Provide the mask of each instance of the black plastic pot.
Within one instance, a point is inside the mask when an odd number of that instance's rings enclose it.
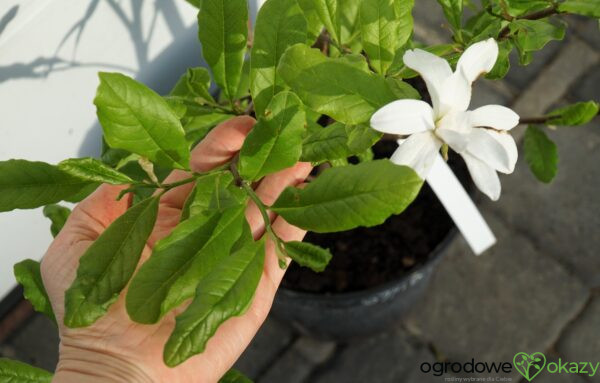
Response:
[[[456,229],[452,229],[443,241],[439,244],[425,263],[416,267],[409,273],[397,279],[378,286],[361,291],[335,294],[319,294],[295,291],[282,287],[278,291],[273,305],[272,312],[275,317],[290,324],[303,334],[316,338],[332,340],[343,340],[365,336],[384,331],[399,321],[414,305],[423,295],[431,277],[432,273],[445,253],[446,248],[456,234]]]

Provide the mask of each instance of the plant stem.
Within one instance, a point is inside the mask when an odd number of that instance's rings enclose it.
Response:
[[[279,266],[283,269],[287,268],[286,256],[287,258],[287,253],[285,249],[284,241],[279,238],[272,228],[271,221],[268,213],[268,209],[252,188],[250,184],[241,178],[237,169],[237,164],[239,156],[239,152],[231,162],[229,166],[237,185],[242,187],[251,200],[255,203],[261,214],[264,222],[266,232],[270,237],[274,243],[276,252],[279,262]]]
[[[179,186],[180,186],[193,182],[198,178],[197,176],[193,176],[173,183],[167,184],[163,184],[160,188],[166,191],[170,190]]]
[[[205,104],[212,107],[216,109],[218,109],[229,114],[236,113],[236,111],[221,105],[217,103],[210,100],[207,100],[203,98],[201,100],[202,102],[195,101],[201,105]],[[233,106],[233,103],[230,104]]]
[[[284,270],[287,266],[286,258],[287,254],[285,248],[284,241],[281,240],[274,231],[271,224],[270,218],[267,211],[267,208],[264,204],[256,194],[250,185],[246,182],[242,180],[242,186],[250,198],[257,206],[262,216],[265,226],[265,230],[274,242],[275,246],[276,253],[279,261],[279,266]]]
[[[243,114],[246,115],[251,115],[251,114],[254,110],[254,105],[253,100],[251,100],[248,105]]]
[[[508,21],[519,20],[537,20],[554,15],[562,13],[558,9],[556,4],[550,8],[530,13],[531,14],[521,15],[522,16],[507,18],[505,15],[503,18]],[[511,34],[510,27],[510,23],[500,31],[498,39],[501,40],[506,38]]]
[[[548,122],[551,118],[552,117],[530,117],[528,118],[521,118],[519,122],[519,124],[528,124],[526,125],[533,124],[544,124]]]
[[[261,214],[265,224],[265,230],[268,232],[272,231],[271,225],[270,218],[267,211],[267,207],[264,204],[256,194],[250,185],[246,182],[242,182],[242,187],[246,192],[250,198],[257,206]]]

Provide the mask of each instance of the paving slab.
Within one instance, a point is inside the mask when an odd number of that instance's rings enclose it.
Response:
[[[473,358],[483,362],[511,362],[516,352],[544,351],[555,342],[563,328],[580,312],[589,294],[584,285],[552,258],[542,252],[523,236],[508,229],[508,225],[487,212],[487,218],[500,243],[480,257],[474,256],[463,239],[459,238],[449,247],[447,257],[442,261],[434,275],[426,296],[406,319],[407,326],[415,334],[429,341],[450,361],[467,362]],[[519,375],[514,371],[510,376],[515,378]]]
[[[558,173],[552,184],[544,184],[536,180],[530,171],[522,153],[513,174],[501,177],[503,191],[499,202],[487,204],[487,208],[492,210],[505,221],[508,226],[528,237],[538,247],[540,254],[556,259],[592,287],[600,286],[600,258],[598,254],[600,239],[598,232],[600,225],[600,198],[598,198],[598,182],[600,175],[600,119],[596,118],[594,122],[586,126],[565,128],[560,128],[556,131],[548,131],[549,137],[555,141],[558,147],[559,158]]]
[[[598,335],[600,328],[600,296],[595,296],[590,302],[580,316],[566,329],[557,345],[557,349],[564,359],[571,361],[577,361],[600,362],[600,338]],[[600,382],[600,370],[595,378]]]
[[[593,100],[600,101],[600,63],[595,64],[597,65],[592,66],[586,74],[582,75],[578,81],[569,89],[567,97],[571,102]]]
[[[54,371],[58,360],[58,348],[59,342],[57,326],[50,320],[41,314],[35,313],[20,329],[7,339],[0,347],[0,357],[5,357],[18,360],[50,371]]]
[[[413,17],[415,21],[414,33],[417,39],[418,40],[428,44],[436,44],[451,43],[452,36],[440,6],[435,0],[417,0],[413,9]]]
[[[574,36],[570,39],[568,44],[563,44],[559,53],[553,61],[540,73],[527,89],[523,91],[513,106],[516,112],[520,115],[524,117],[536,116],[542,114],[551,106],[556,103],[577,80],[589,70],[598,64],[600,57],[599,53],[589,45],[580,39]]]
[[[488,80],[480,80],[473,83],[471,103],[468,109],[473,110],[479,107],[492,104],[507,105],[511,102],[512,96],[496,86],[495,82]]]
[[[563,18],[567,21],[569,27],[569,32],[574,33],[584,40],[589,44],[595,48],[596,50],[600,50],[600,31],[598,25],[598,20],[588,17],[577,15],[569,15]]]
[[[551,41],[541,50],[533,52],[533,59],[530,64],[524,66],[519,63],[518,53],[515,47],[511,53],[510,58],[511,68],[505,78],[513,87],[522,91],[534,80],[555,57],[568,41]]]
[[[300,383],[305,382],[313,371],[332,356],[336,347],[335,343],[328,341],[322,341],[301,337],[281,355],[279,359],[275,360],[269,370],[262,376],[257,379],[257,383]]]
[[[416,340],[404,330],[398,329],[392,332],[350,343],[329,363],[319,369],[318,373],[312,376],[308,381],[312,383],[334,383],[338,382],[353,383],[375,382],[380,383],[418,383],[439,382],[441,378],[421,372],[420,367],[423,362],[432,364],[435,360],[430,350],[424,345]]]
[[[277,359],[280,354],[293,342],[294,335],[290,327],[283,324],[269,316],[249,346],[238,360],[234,367],[250,378],[255,379],[262,373],[267,370],[273,360]]]

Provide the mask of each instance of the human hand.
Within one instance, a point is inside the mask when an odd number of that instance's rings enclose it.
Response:
[[[88,328],[70,329],[63,324],[64,310],[64,294],[74,280],[80,257],[99,235],[128,208],[127,198],[117,202],[116,197],[126,186],[102,185],[99,189],[78,205],[42,260],[42,276],[59,325],[60,355],[54,382],[216,382],[237,360],[266,318],[284,271],[279,266],[273,242],[267,240],[265,266],[251,306],[244,315],[229,319],[217,331],[202,354],[196,355],[177,367],[169,368],[162,362],[163,348],[175,324],[175,317],[184,310],[185,305],[171,312],[155,325],[142,325],[131,321],[125,309],[126,288],[104,316]],[[240,149],[246,136],[256,121],[244,116],[234,118],[216,127],[192,152],[191,166],[193,171],[204,172],[229,161]],[[183,205],[193,185],[187,184],[169,191],[161,198],[157,222],[142,254],[141,263],[148,259],[155,243],[169,234],[179,221]],[[311,164],[299,163],[293,167],[264,178],[256,188],[256,193],[266,205],[272,204],[285,187],[301,183],[311,171]],[[305,232],[272,215],[273,229],[283,241],[302,240]],[[264,234],[264,223],[259,209],[250,202],[245,214],[256,240]],[[171,173],[165,182],[171,183],[190,177],[186,172],[176,170]]]

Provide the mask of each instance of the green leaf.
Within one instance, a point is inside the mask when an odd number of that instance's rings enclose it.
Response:
[[[132,320],[141,323],[155,323],[167,312],[193,296],[198,282],[209,273],[228,256],[232,247],[241,236],[243,228],[245,204],[220,212],[215,210],[207,213],[193,216],[179,224],[170,235],[160,241],[155,245],[152,256],[142,266],[131,282],[126,299],[127,310]]]
[[[520,16],[524,14],[528,14],[539,11],[549,8],[553,5],[551,1],[547,0],[504,0],[506,5],[506,10],[509,15],[515,17]]]
[[[144,85],[122,74],[100,72],[100,82],[94,102],[97,108],[97,114],[103,129],[106,142],[113,148],[123,149],[147,158],[160,165],[171,168],[189,169],[189,146],[185,139],[185,135],[178,117],[163,98]]]
[[[573,13],[596,18],[600,18],[600,5],[597,0],[567,0],[559,4],[558,9],[561,12]]]
[[[175,98],[168,96],[169,97],[164,97],[165,100],[171,109],[176,115],[179,119],[182,119],[185,115],[187,111],[187,109],[186,105]]]
[[[23,288],[24,292],[23,295],[32,305],[36,311],[42,313],[56,323],[56,319],[48,296],[43,283],[40,270],[40,262],[28,259],[14,265],[14,274],[17,281]]]
[[[349,165],[348,159],[346,158],[340,158],[338,159],[333,159],[329,161],[329,164],[333,167],[344,167]]]
[[[319,163],[333,159],[345,158],[350,156],[350,151],[347,145],[348,137],[345,125],[340,123],[334,123],[311,134],[304,140],[301,160],[308,162]]]
[[[298,4],[297,0],[268,0],[261,8],[257,17],[253,46],[251,56],[251,92],[257,117],[261,117],[274,96],[285,88],[276,70],[279,60],[287,48],[297,43],[305,43],[307,39],[307,23],[302,10]]]
[[[183,120],[186,137],[186,140],[194,146],[200,141],[205,138],[208,133],[216,126],[232,118],[232,115],[215,112],[211,112],[209,113],[186,117]]]
[[[234,369],[230,369],[219,381],[218,383],[252,383],[252,381],[240,372]]]
[[[529,126],[525,134],[524,142],[525,158],[535,176],[541,181],[545,183],[550,183],[557,173],[558,155],[556,144],[551,140],[547,136],[542,130],[534,126]]]
[[[159,198],[155,197],[144,201],[135,205],[114,221],[87,250],[81,258],[75,280],[65,294],[65,324],[72,328],[89,326],[105,314],[109,306],[116,301],[121,291],[128,283],[136,268],[147,241],[154,227],[158,210]]]
[[[83,193],[88,193],[94,184],[68,174],[54,166],[41,162],[32,162],[24,160],[0,161],[0,212],[8,211],[16,209],[30,209],[55,203],[65,200],[70,201],[76,199]]]
[[[412,32],[413,22],[411,12],[414,5],[414,0],[372,0],[362,2],[360,8],[360,23],[362,44],[373,68],[380,74],[385,74],[393,61],[395,53],[398,49],[406,43]]]
[[[18,361],[0,358],[0,381],[4,383],[50,383],[53,377],[53,375],[49,372],[32,366]]]
[[[347,126],[346,128],[348,136],[348,146],[352,154],[357,154],[362,152],[370,148],[383,137],[383,134],[376,131],[369,126],[365,124],[353,126]]]
[[[318,49],[312,49],[305,45],[299,44],[288,49],[281,59],[278,70],[285,81],[307,106],[322,114],[326,114],[338,121],[352,125],[368,121],[373,113],[379,108],[396,99],[384,77],[371,73],[345,58],[331,59],[326,57]]]
[[[285,242],[285,249],[289,257],[301,266],[309,268],[316,272],[322,272],[331,260],[332,256],[329,250],[320,247],[309,243],[297,241]]]
[[[497,38],[499,32],[501,32],[503,20],[491,14],[485,9],[478,14],[471,18],[467,23],[464,30],[461,32],[464,34],[470,34],[469,43],[473,43],[491,38]]]
[[[208,101],[214,103],[214,99],[210,93],[210,88],[211,80],[209,72],[204,67],[197,67],[193,68],[189,68],[186,73],[182,76],[171,91],[169,95],[194,99],[201,103]]]
[[[54,204],[43,207],[43,212],[44,216],[51,220],[51,227],[50,229],[53,237],[56,237],[65,224],[71,212],[69,208]]]
[[[301,102],[295,94],[286,91],[276,95],[270,103],[265,117],[261,117],[246,138],[240,152],[239,165],[240,175],[247,180],[257,180],[268,174],[293,166],[300,159],[302,148],[302,142],[305,132],[306,119]]]
[[[356,155],[359,162],[359,163],[371,161],[374,159],[374,153],[372,149],[370,148],[369,148],[364,151]]]
[[[402,79],[392,77],[388,77],[386,80],[390,89],[394,94],[397,99],[421,99],[420,93],[408,83],[401,80]]]
[[[329,33],[331,38],[338,46],[350,43],[355,34],[355,29],[358,25],[357,24],[358,10],[360,5],[360,1],[346,0],[313,0],[314,7],[319,17]]]
[[[505,40],[498,43],[499,50],[498,57],[494,67],[486,76],[486,78],[495,80],[504,78],[507,74],[510,68],[510,63],[509,56],[513,48],[512,44],[509,40]]]
[[[336,21],[339,25],[340,44],[343,46],[348,46],[356,55],[362,51],[362,46],[360,42],[359,10],[361,3],[360,1],[348,0],[338,0],[338,4],[337,8],[338,12],[336,19]]]
[[[298,0],[298,5],[302,8],[304,16],[307,22],[307,45],[312,45],[316,42],[322,31],[324,27],[324,25],[320,18],[316,8],[314,0]]]
[[[338,7],[340,0],[313,0],[314,7],[319,17],[325,26],[332,40],[340,44],[341,29],[340,25],[342,24],[338,20]]]
[[[463,8],[463,0],[437,0],[441,6],[444,14],[446,18],[455,31],[460,30],[462,23],[461,21]]]
[[[549,21],[545,20],[529,20],[521,19],[513,21],[509,24],[510,32],[516,35],[513,39],[515,45],[519,51],[522,65],[527,65],[530,61],[530,53],[541,49],[549,42],[553,40],[563,40],[566,28],[563,23],[556,25]]]
[[[173,367],[183,362],[190,357],[204,351],[207,342],[214,334],[219,326],[231,317],[242,315],[249,307],[262,274],[265,254],[265,245],[263,239],[257,242],[249,244],[238,251],[222,260],[220,264],[198,284],[195,298],[187,309],[176,318],[176,327],[164,347],[164,361],[168,366]]]
[[[220,172],[212,173],[197,179],[196,183],[185,204],[182,213],[182,221],[188,219],[189,217],[198,215],[211,210],[224,210],[230,207],[236,206],[244,203],[247,196],[245,192],[234,185],[234,178],[230,171],[224,171]]]
[[[102,162],[94,158],[79,158],[65,160],[58,164],[58,168],[69,174],[87,181],[117,185],[128,184],[132,183],[133,181],[130,177],[106,165]]]
[[[250,60],[248,59],[244,61],[241,78],[239,84],[238,89],[234,98],[239,99],[244,98],[250,96]]]
[[[353,155],[357,155],[368,149],[380,139],[382,135],[365,125],[350,126],[346,126],[340,123],[335,123],[324,128],[317,130],[309,135],[303,142],[302,161],[317,163],[333,160],[344,159]]]
[[[585,124],[592,120],[599,113],[599,104],[594,101],[590,101],[586,102],[581,102],[570,105],[554,110],[547,115],[550,118],[547,123],[549,125],[576,126]]]
[[[380,224],[392,214],[399,214],[412,202],[419,192],[423,181],[408,167],[395,165],[387,160],[377,160],[356,165],[328,169],[306,187],[302,189],[286,188],[271,208],[273,212],[280,215],[291,224],[315,232],[333,232],[349,230],[359,226],[372,226]]]
[[[77,193],[76,194],[64,199],[64,201],[73,203],[77,203],[80,202],[86,198],[96,190],[100,185],[101,184],[95,183],[89,183]]]
[[[241,78],[247,42],[248,26],[248,8],[246,0],[204,0],[198,15],[199,37],[202,46],[203,56],[210,67],[215,81],[223,91],[226,98],[232,101],[237,92],[239,83]]]

